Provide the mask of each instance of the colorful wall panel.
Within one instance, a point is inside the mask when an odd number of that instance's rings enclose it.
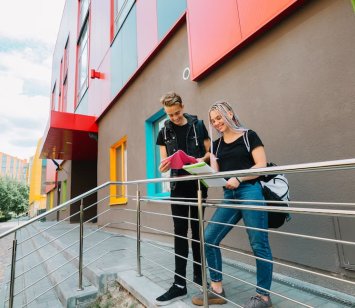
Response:
[[[187,4],[188,6],[187,15],[189,42],[190,66],[191,74],[191,78],[194,79],[200,75],[236,46],[242,41],[236,0],[223,0],[223,6],[220,1],[210,0],[188,0]]]
[[[138,61],[138,65],[141,65],[147,57],[154,49],[158,43],[157,14],[156,0],[142,0],[136,2],[137,18],[137,43]]]
[[[275,18],[284,12],[297,2],[303,2],[295,0],[276,0],[272,1],[256,0],[224,0],[220,1],[208,0],[187,0],[187,15],[191,79],[195,81],[231,52],[233,51],[250,37],[255,34],[266,25],[275,20]]]

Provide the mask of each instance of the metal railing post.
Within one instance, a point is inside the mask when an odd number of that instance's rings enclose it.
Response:
[[[201,263],[202,279],[203,295],[204,303],[204,307],[209,307],[208,302],[207,278],[206,268],[205,249],[204,228],[203,212],[202,201],[201,180],[198,180],[198,213],[199,225],[200,245]]]
[[[10,285],[9,304],[9,308],[13,308],[14,294],[15,273],[16,266],[17,244],[16,233],[15,231],[14,235],[12,251],[11,271],[10,280]]]
[[[141,225],[140,217],[141,219],[140,196],[139,185],[137,185],[136,198],[136,211],[137,215],[136,219],[137,245],[137,274],[138,276],[142,276],[141,271],[141,231],[140,223]]]
[[[81,199],[80,210],[80,231],[79,250],[79,265],[78,272],[79,274],[78,291],[84,290],[82,280],[83,282],[83,221],[84,217],[83,206],[83,199]]]

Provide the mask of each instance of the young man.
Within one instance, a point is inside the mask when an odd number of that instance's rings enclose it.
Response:
[[[181,98],[177,93],[169,92],[160,99],[164,109],[169,118],[164,124],[158,135],[156,143],[160,148],[160,155],[162,160],[179,150],[182,150],[189,155],[195,157],[199,161],[209,162],[209,155],[210,141],[207,130],[202,120],[198,120],[196,116],[184,113],[184,106]],[[165,293],[156,299],[156,305],[166,305],[176,300],[187,297],[186,280],[186,269],[188,253],[189,250],[187,237],[189,220],[184,218],[198,218],[198,211],[197,206],[189,206],[185,205],[171,204],[174,226],[175,274],[173,286]],[[197,198],[198,181],[190,181],[172,182],[170,186],[171,188],[171,197],[181,201],[191,201],[191,198]],[[175,170],[170,168],[170,162],[160,164],[159,169],[162,173],[171,170],[171,177],[189,175],[184,169]],[[200,246],[198,242],[192,241],[193,260],[201,264]],[[194,275],[193,281],[202,286],[201,266],[194,263],[193,268]],[[190,220],[190,224],[192,233],[192,238],[199,241],[199,225],[197,220]],[[203,199],[207,197],[207,189],[201,185]],[[185,217],[183,218],[177,218],[176,216]]]

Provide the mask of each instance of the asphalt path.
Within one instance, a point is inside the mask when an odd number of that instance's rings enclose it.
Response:
[[[2,284],[4,277],[4,272],[6,268],[6,266],[10,264],[11,262],[11,249],[8,248],[12,248],[13,235],[9,235],[4,238],[0,239],[0,285]],[[22,223],[22,221],[14,220],[10,220],[12,221],[4,222],[0,223],[0,234],[2,234],[7,231],[17,226]]]

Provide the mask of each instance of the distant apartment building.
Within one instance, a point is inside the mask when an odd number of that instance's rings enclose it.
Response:
[[[21,159],[17,157],[1,152],[0,153],[0,162],[1,166],[0,171],[0,176],[3,177],[8,177],[17,181],[22,182],[27,182],[28,176],[28,165],[29,165],[26,159]]]

